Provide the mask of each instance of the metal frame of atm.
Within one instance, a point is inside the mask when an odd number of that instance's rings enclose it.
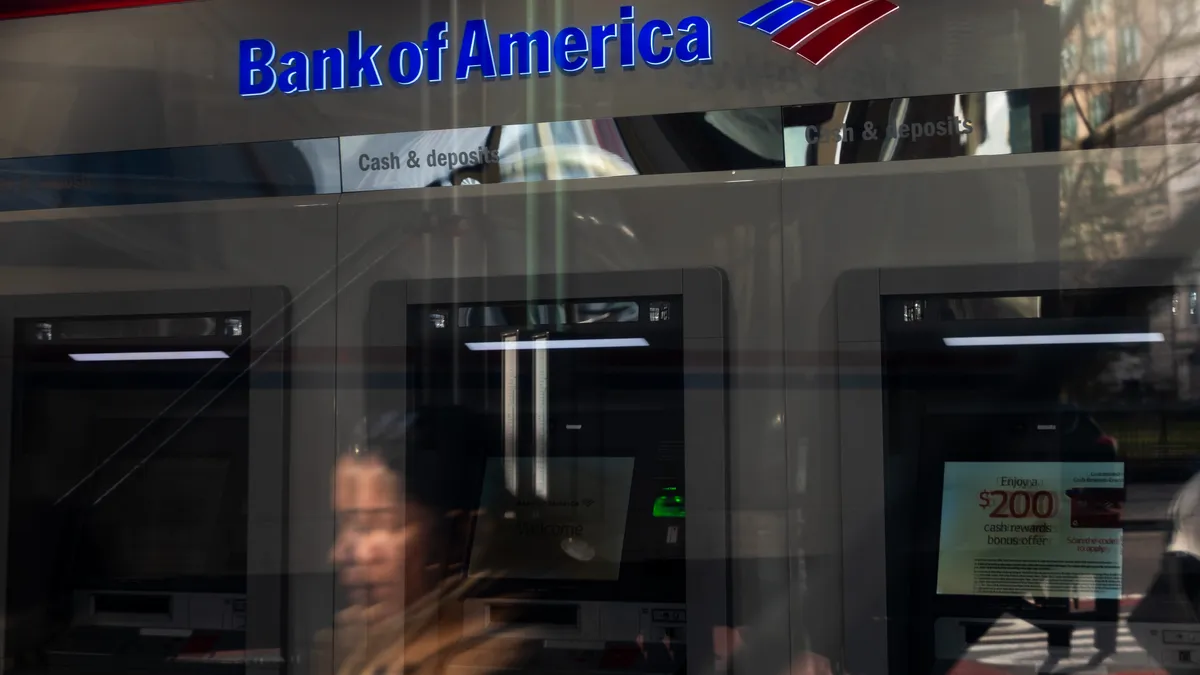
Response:
[[[284,287],[258,287],[64,294],[0,297],[0,466],[8,467],[12,441],[12,399],[15,322],[24,319],[67,317],[71,318],[243,312],[250,312],[248,343],[252,351],[250,395],[248,493],[246,638],[247,649],[280,647],[283,658],[287,659],[287,506],[289,393],[288,389],[289,293]],[[8,541],[8,485],[6,480],[0,484],[0,537]],[[0,580],[7,579],[7,558],[0,555]],[[257,386],[254,381],[259,376],[274,378],[282,376],[282,381],[267,381],[266,386]],[[6,606],[7,582],[0,583],[0,607]],[[0,654],[4,648],[4,636],[0,632]],[[165,625],[160,628],[180,628],[184,625]]]
[[[1190,263],[1180,260],[1130,260],[1106,265],[1085,263],[1031,263],[897,269],[873,269],[849,271],[839,278],[836,291],[839,450],[844,592],[843,632],[847,671],[861,675],[882,675],[889,672],[889,624],[887,588],[885,462],[886,425],[885,394],[882,378],[883,297],[942,294],[1007,293],[1173,285],[1176,273]]]
[[[625,297],[681,296],[683,308],[684,377],[712,373],[711,354],[722,354],[722,377],[728,378],[725,278],[721,270],[713,268],[675,270],[398,281],[383,281],[372,288],[366,341],[369,347],[403,354],[407,345],[408,312],[391,309],[402,301],[413,305],[572,300]],[[686,579],[688,661],[701,673],[712,671],[713,627],[730,625],[728,433],[727,385],[723,387],[688,386],[685,390],[685,444],[687,455],[685,471],[688,515],[686,522]],[[580,632],[572,635],[545,635],[540,637],[582,641],[595,640],[586,629],[599,627],[599,603],[581,603]],[[389,405],[406,409],[406,391],[388,390]]]

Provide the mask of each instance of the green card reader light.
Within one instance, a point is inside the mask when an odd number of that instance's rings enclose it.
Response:
[[[653,517],[658,518],[685,518],[685,509],[684,500],[675,487],[665,487],[663,491],[655,500],[652,513]]]

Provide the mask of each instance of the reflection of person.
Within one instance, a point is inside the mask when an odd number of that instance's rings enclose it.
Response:
[[[1118,454],[1113,439],[1106,435],[1092,418],[1074,405],[1066,404],[1060,414],[1060,453],[1063,461],[1108,463],[1118,461]],[[1090,665],[1098,665],[1117,652],[1117,626],[1120,602],[1118,598],[1095,598],[1092,616],[1094,631],[1093,644],[1096,652],[1090,659]],[[1070,656],[1075,626],[1070,623],[1045,625],[1051,658],[1042,666],[1044,670],[1051,668],[1060,660]],[[1097,516],[1102,522],[1087,527],[1121,528],[1121,508],[1124,498],[1124,489],[1089,489],[1093,502],[1097,496],[1105,503],[1105,512]],[[1072,599],[1062,616],[1062,620],[1071,621],[1071,611],[1079,609],[1079,600]],[[1072,509],[1079,508],[1084,501],[1072,497]]]
[[[1131,614],[1129,621],[1130,631],[1147,652],[1154,655],[1162,653],[1164,645],[1161,635],[1161,624],[1171,624],[1183,631],[1195,631],[1200,625],[1200,474],[1195,474],[1181,489],[1174,499],[1169,511],[1173,526],[1173,532],[1159,570],[1141,601]],[[1195,663],[1162,663],[1168,672],[1195,673]],[[1178,645],[1174,651],[1185,651],[1191,645]]]
[[[464,546],[477,505],[485,449],[476,434],[479,426],[459,409],[429,409],[410,415],[388,414],[368,425],[358,442],[347,445],[335,465],[333,500],[337,519],[337,534],[331,555],[349,602],[331,633],[317,637],[316,672],[335,672],[339,675],[392,675],[398,673],[442,673],[448,665],[486,647],[489,659],[503,661],[504,654],[482,638],[475,640],[443,639],[454,631],[442,631],[444,622],[456,620],[461,611],[461,600],[471,583],[463,574]]]
[[[1076,598],[1060,598],[1046,597],[1029,600],[1030,609],[1040,616],[1030,621],[1047,633],[1048,658],[1040,667],[1040,672],[1049,672],[1055,669],[1060,661],[1071,656],[1073,639],[1077,622],[1089,620],[1094,629],[1093,645],[1096,651],[1089,659],[1089,665],[1096,666],[1116,653],[1117,625],[1119,609],[1119,598],[1096,598],[1091,612],[1079,612],[1081,602]],[[1053,456],[1046,458],[1067,462],[1116,462],[1118,457],[1114,443],[1090,416],[1076,406],[1066,402],[1071,398],[1065,391],[1054,424],[1056,429]],[[1116,498],[1112,499],[1114,512],[1105,515],[1116,522],[1105,522],[1106,527],[1120,527],[1120,503],[1123,499],[1123,490],[1116,490]],[[1076,579],[1076,585],[1086,585],[1086,578]],[[1071,508],[1079,508],[1079,500],[1073,498]]]

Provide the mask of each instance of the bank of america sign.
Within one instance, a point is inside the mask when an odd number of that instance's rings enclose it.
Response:
[[[663,68],[675,63],[690,65],[713,62],[713,34],[709,20],[696,14],[669,21],[654,15],[638,15],[633,5],[621,6],[613,22],[588,26],[569,25],[556,28],[497,32],[487,19],[471,19],[454,28],[447,20],[430,24],[423,39],[402,40],[389,46],[369,40],[361,29],[349,31],[346,42],[314,50],[301,49],[286,51],[277,48],[273,40],[263,37],[240,40],[239,52],[239,90],[242,97],[257,97],[279,92],[286,95],[384,86],[388,81],[403,88],[420,82],[437,83],[444,79],[492,81],[576,74],[584,72],[629,71],[644,67]]]

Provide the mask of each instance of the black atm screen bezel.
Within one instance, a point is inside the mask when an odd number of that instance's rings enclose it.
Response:
[[[687,612],[686,641],[689,663],[702,664],[710,662],[714,653],[713,627],[731,625],[730,520],[728,505],[728,426],[727,279],[718,268],[496,277],[483,277],[377,282],[372,289],[367,324],[368,363],[367,409],[407,410],[407,397],[401,373],[407,360],[408,306],[515,303],[564,299],[649,298],[680,296],[683,310],[685,437],[688,455],[684,478],[688,495],[686,527],[686,592]]]
[[[629,539],[624,539],[619,578],[611,580],[578,580],[562,578],[500,578],[488,580],[478,591],[482,597],[504,597],[536,589],[537,599],[555,601],[607,600],[638,602],[681,603],[685,601],[686,560],[682,557],[668,561],[662,566],[680,574],[675,584],[659,575],[636,575],[638,566],[629,560]],[[670,402],[679,406],[679,425],[685,427],[683,399],[684,362],[683,355],[683,325],[686,320],[679,295],[640,296],[614,298],[561,298],[555,302],[566,309],[579,302],[639,302],[640,308],[638,321],[604,323],[533,326],[520,326],[520,333],[526,337],[544,333],[552,336],[578,338],[646,338],[652,345],[661,344],[659,337],[667,334],[669,352],[679,359],[677,372],[654,377],[655,382],[678,379],[679,400]],[[409,338],[415,330],[435,337],[439,342],[462,341],[497,342],[517,327],[497,326],[460,326],[441,335],[436,331],[425,331],[413,323],[439,310],[447,309],[446,305],[410,305]],[[634,511],[647,505],[636,501],[639,465],[635,464],[635,476],[627,502],[626,527],[630,528],[635,518]],[[662,322],[650,322],[649,306],[656,302],[669,303],[670,320]],[[461,548],[465,559],[450,562],[460,564],[470,572],[471,553],[476,542],[473,535]],[[409,363],[427,360],[427,355],[421,353],[422,343],[410,344]],[[457,309],[486,307],[488,303],[461,303],[451,307],[451,322],[457,317]],[[414,375],[410,368],[408,385],[412,391]],[[411,399],[409,414],[414,413]],[[531,352],[519,352],[519,358]]]
[[[15,428],[12,419],[16,330],[30,320],[61,317],[83,320],[120,317],[230,315],[246,317],[244,345],[250,350],[250,369],[243,375],[250,383],[250,468],[247,539],[248,555],[245,600],[242,604],[246,649],[278,649],[285,660],[288,654],[287,505],[291,337],[290,293],[286,287],[233,287],[223,288],[55,294],[0,297],[0,466],[8,466]],[[76,620],[85,625],[107,625],[103,619],[91,616],[91,602],[77,597]],[[0,556],[0,605],[7,606],[7,558]],[[10,503],[7,489],[0,502],[0,523],[7,540]],[[187,628],[188,617],[176,617],[180,628]],[[129,618],[120,625],[137,627],[136,619]],[[4,650],[3,638],[0,634],[0,650]]]
[[[976,294],[1015,297],[1052,290],[1088,291],[1179,286],[1181,274],[1195,267],[1190,259],[1164,258],[1090,262],[1039,262],[858,269],[844,271],[837,279],[830,329],[835,338],[838,361],[837,419],[830,422],[839,437],[839,453],[843,551],[840,568],[844,579],[855,581],[842,588],[843,610],[841,625],[845,642],[846,670],[853,672],[916,672],[913,659],[926,643],[912,639],[918,628],[930,632],[934,626],[917,626],[909,597],[911,566],[931,563],[906,556],[908,533],[912,531],[912,514],[893,486],[916,486],[915,473],[899,471],[888,461],[891,454],[904,451],[888,440],[913,417],[889,414],[894,397],[883,384],[885,325],[883,307],[890,298]]]
[[[1071,619],[1072,607],[1068,598],[1043,599],[1036,604],[1012,597],[937,594],[937,584],[946,464],[952,462],[991,461],[1034,462],[1089,461],[1120,461],[1114,451],[1112,457],[1055,455],[1036,427],[1064,411],[1064,405],[1054,401],[1049,388],[1027,406],[1008,401],[995,415],[998,422],[1009,425],[1001,436],[1017,446],[1001,458],[993,455],[983,459],[966,447],[932,448],[930,426],[941,414],[949,415],[944,398],[937,408],[929,409],[929,401],[896,381],[897,371],[920,372],[923,378],[931,375],[922,359],[935,350],[961,349],[943,345],[943,338],[1007,335],[1148,332],[1150,318],[1117,311],[1114,316],[1055,316],[1050,318],[948,319],[925,314],[920,321],[906,322],[903,317],[906,305],[930,312],[941,299],[993,300],[1010,296],[1041,297],[1053,306],[1063,293],[1077,297],[1100,292],[1056,289],[1027,289],[1020,292],[970,293],[933,293],[880,297],[881,348],[883,383],[886,500],[889,506],[886,542],[888,613],[897,618],[888,638],[893,666],[920,672],[940,672],[934,642],[936,622],[944,617],[979,621],[980,631],[1005,614],[1035,623]],[[1024,346],[1045,356],[1061,349],[1066,360],[1074,362],[1080,349],[1105,349],[1099,345]],[[1170,294],[1170,287],[1139,285],[1136,290],[1144,295]],[[969,413],[974,419],[991,414],[972,398],[958,409],[978,407]],[[944,368],[938,376],[949,380],[963,376],[961,372]],[[978,353],[996,348],[980,347]],[[1088,411],[1075,411],[1086,417]]]
[[[245,337],[225,336],[222,331],[226,319],[237,319],[248,336],[255,329],[248,312],[236,313],[223,312],[202,314],[170,314],[111,316],[44,316],[14,319],[18,334],[14,347],[12,390],[19,393],[32,383],[51,383],[51,390],[59,390],[60,377],[68,377],[71,385],[91,386],[90,373],[102,378],[119,372],[123,378],[133,368],[139,381],[151,387],[179,387],[161,402],[164,407],[211,409],[204,401],[216,402],[232,389],[240,388],[247,404],[244,413],[249,414],[249,381],[238,374],[248,368],[252,356]],[[71,567],[78,591],[91,592],[94,615],[171,615],[171,611],[154,611],[149,608],[169,597],[155,594],[177,592],[181,586],[197,593],[245,594],[248,560],[240,560],[240,567],[215,576],[211,573],[157,578],[122,578],[119,571],[109,578],[86,581],[88,563],[77,554]],[[139,435],[133,436],[128,447],[116,446],[112,455],[55,502],[58,508],[87,510],[96,496],[88,487],[115,478],[111,471],[118,466],[133,469],[131,454],[142,452]],[[210,323],[212,332],[206,335],[184,334],[173,331],[151,337],[78,337],[63,326],[81,330],[86,324],[135,327],[137,323],[159,321],[165,324]],[[220,361],[202,360],[129,363],[111,362],[72,363],[68,355],[78,353],[207,351],[223,351],[228,357]],[[19,399],[12,411],[13,448],[29,429],[21,419],[27,406]],[[53,337],[46,342],[35,337],[38,325],[53,326]],[[249,523],[244,522],[228,534],[240,534],[245,547]],[[117,597],[128,603],[126,610],[104,609]],[[185,383],[177,381],[183,368],[199,379]],[[128,388],[128,383],[111,381],[113,387]],[[249,487],[242,475],[243,495],[248,495]],[[9,535],[10,551],[19,543]],[[138,611],[139,598],[147,611]],[[201,386],[191,389],[192,382],[201,382]],[[21,491],[10,487],[9,495]],[[86,534],[88,525],[78,525]],[[244,473],[247,466],[234,471]]]

